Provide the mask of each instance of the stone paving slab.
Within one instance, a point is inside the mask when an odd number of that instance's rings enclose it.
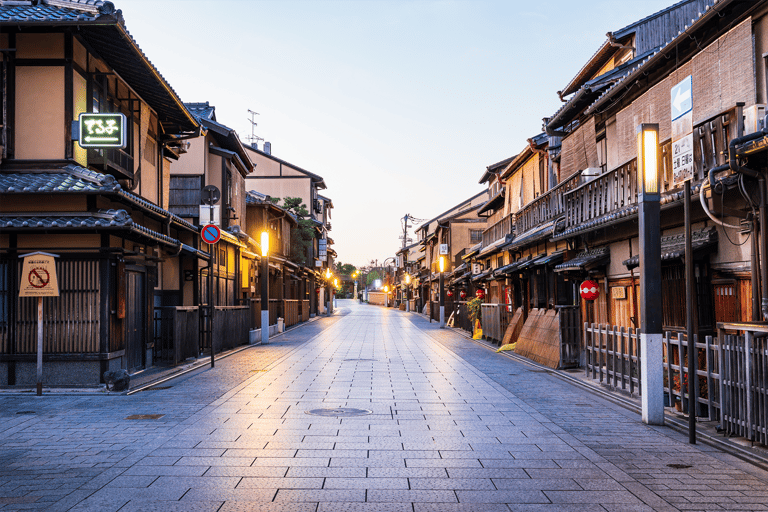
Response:
[[[687,444],[687,437],[670,429],[641,424],[638,415],[526,364],[501,356],[451,330],[438,328],[418,315],[340,300],[339,314],[296,328],[268,345],[250,347],[219,361],[214,369],[201,369],[163,384],[170,388],[132,395],[0,396],[0,510],[189,511],[390,511],[430,512],[567,511],[768,510],[768,473],[709,446]],[[354,417],[309,415],[309,409],[362,408],[373,413]],[[162,414],[157,420],[128,420],[134,414]]]

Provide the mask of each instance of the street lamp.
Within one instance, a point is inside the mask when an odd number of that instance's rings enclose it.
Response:
[[[440,272],[439,277],[439,321],[440,321],[439,325],[440,329],[445,327],[445,315],[444,292],[444,280],[445,258],[444,256],[439,256],[439,268]]]
[[[269,232],[264,230],[261,234],[261,268],[260,272],[261,276],[261,340],[262,344],[267,344],[269,337],[269,285],[268,280],[269,268],[268,263],[269,241]]]
[[[410,289],[411,277],[407,272],[405,275],[405,279],[406,287],[405,292],[406,312],[410,312]]]
[[[661,303],[662,289],[661,274],[659,164],[658,124],[644,124],[637,126],[637,163],[639,206],[640,292],[641,297],[640,320],[641,382],[642,422],[653,425],[664,425],[663,382],[662,318]]]

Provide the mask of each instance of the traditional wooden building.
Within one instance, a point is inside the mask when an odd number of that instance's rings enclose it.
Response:
[[[198,228],[169,210],[170,161],[180,158],[186,140],[201,135],[201,126],[128,33],[121,13],[108,1],[78,2],[58,1],[50,5],[46,2],[3,2],[0,6],[0,44],[2,60],[2,160],[0,164],[0,384],[29,385],[35,380],[35,299],[18,297],[20,280],[19,256],[37,250],[56,254],[60,297],[45,299],[44,344],[44,385],[97,385],[105,370],[123,368],[131,370],[151,365],[157,354],[153,324],[153,305],[179,289],[168,283],[183,279],[182,270],[209,256],[200,249]],[[72,123],[82,113],[123,114],[125,123],[125,147],[85,149],[77,142]]]

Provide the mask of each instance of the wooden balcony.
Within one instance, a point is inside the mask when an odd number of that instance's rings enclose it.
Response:
[[[119,179],[134,179],[134,161],[133,157],[123,150],[115,148],[116,149],[87,149],[87,156],[88,165],[106,174],[109,174]]]
[[[515,220],[515,215],[511,213],[485,230],[484,231],[482,237],[483,247],[487,247],[497,240],[504,237],[508,234],[512,233]]]
[[[565,213],[565,194],[577,187],[580,183],[581,176],[577,173],[559,184],[547,192],[541,195],[521,208],[516,214],[515,231],[518,235],[548,222],[561,216]]]

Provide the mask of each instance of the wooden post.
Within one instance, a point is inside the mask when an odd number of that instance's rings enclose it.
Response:
[[[38,315],[37,338],[37,396],[42,396],[43,362],[43,298],[41,295],[38,299]]]

